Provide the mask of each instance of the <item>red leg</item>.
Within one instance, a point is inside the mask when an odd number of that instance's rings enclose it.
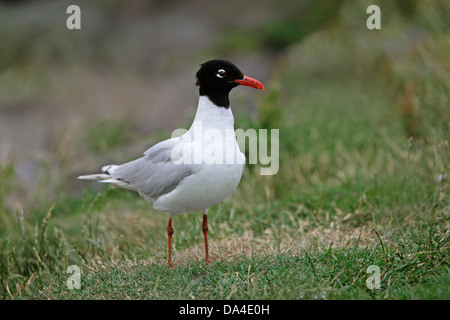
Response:
[[[168,267],[170,268],[174,267],[172,266],[171,255],[171,250],[172,236],[174,232],[174,231],[172,227],[172,217],[170,217],[169,220],[167,228],[168,238]]]
[[[208,229],[207,216],[207,214],[204,214],[203,217],[203,221],[202,228],[204,236],[205,244],[205,251],[206,255],[205,260],[208,265],[210,262],[209,254],[208,249],[207,233]]]

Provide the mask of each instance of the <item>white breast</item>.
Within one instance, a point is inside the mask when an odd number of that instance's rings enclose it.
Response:
[[[236,188],[240,181],[245,163],[245,156],[240,151],[234,133],[234,120],[231,109],[220,108],[216,106],[206,97],[201,96],[194,121],[188,132],[182,137],[183,145],[178,147],[183,150],[180,154],[179,161],[191,164],[192,175],[184,179],[173,191],[158,198],[153,204],[155,209],[166,211],[173,214],[179,214],[195,210],[204,210],[228,197]]]

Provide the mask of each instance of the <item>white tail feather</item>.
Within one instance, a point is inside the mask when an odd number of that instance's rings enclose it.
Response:
[[[93,175],[89,175],[79,176],[78,179],[83,180],[88,180],[101,181],[106,179],[110,179],[111,177],[110,175],[106,174],[91,174]]]
[[[96,174],[79,176],[78,179],[83,180],[89,180],[107,182],[114,182],[112,181],[104,181],[112,178],[111,173],[119,166],[115,165],[106,165],[108,166],[104,166],[101,168],[104,173],[100,174]]]

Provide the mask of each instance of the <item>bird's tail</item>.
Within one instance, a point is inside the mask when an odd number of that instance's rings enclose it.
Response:
[[[110,164],[110,165],[102,167],[102,169],[103,173],[90,174],[85,176],[79,176],[78,179],[81,180],[91,180],[103,182],[112,182],[107,180],[113,179],[112,174],[114,171],[118,166],[114,165],[115,164]]]
[[[104,173],[79,176],[78,179],[83,180],[90,180],[99,181],[104,182],[102,181],[107,180],[113,178],[111,174],[118,166],[116,165],[109,165],[102,167],[102,169],[103,172]]]
[[[83,180],[89,180],[98,181],[104,183],[109,183],[113,185],[113,187],[118,187],[131,190],[135,190],[129,183],[124,181],[119,178],[114,178],[112,175],[115,169],[119,167],[118,165],[109,165],[102,167],[102,169],[103,173],[87,175],[79,176],[78,179]]]
[[[79,176],[78,179],[81,180],[85,180],[102,181],[108,179],[109,179],[112,177],[108,174],[90,174],[92,175],[87,175]]]

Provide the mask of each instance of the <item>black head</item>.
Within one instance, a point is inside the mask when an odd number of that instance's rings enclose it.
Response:
[[[264,90],[263,85],[258,81],[246,76],[231,62],[224,60],[210,60],[202,65],[196,75],[197,80],[196,85],[198,85],[200,95],[205,95],[209,97],[212,102],[218,106],[228,108],[229,106],[229,101],[228,94],[233,88],[239,85],[244,85]]]

